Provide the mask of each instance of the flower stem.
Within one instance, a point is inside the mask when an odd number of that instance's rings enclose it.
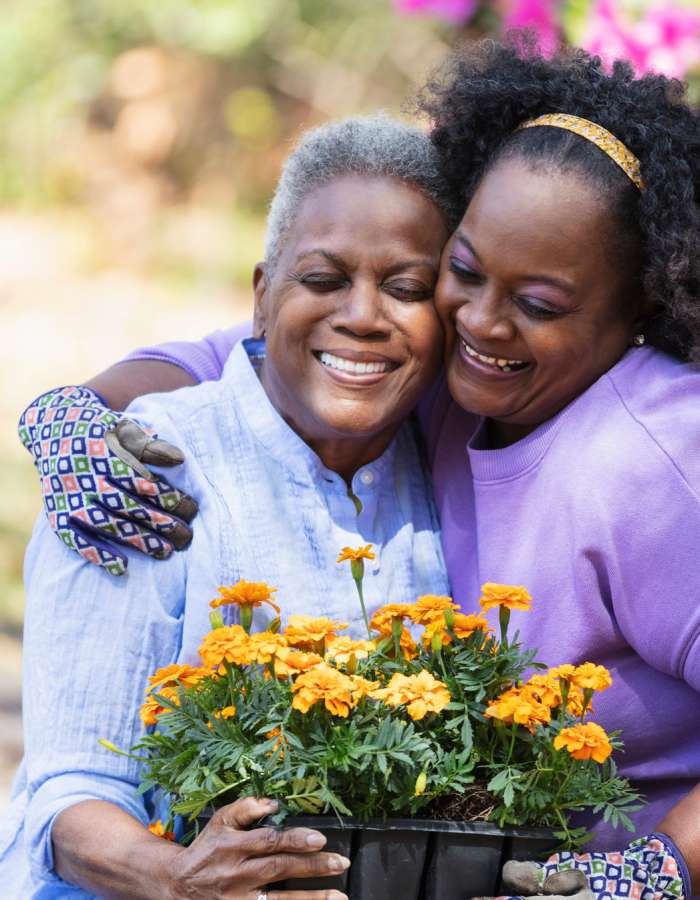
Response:
[[[499,610],[499,620],[501,639],[501,643],[503,647],[507,647],[507,633],[510,617],[510,609],[502,605]]]
[[[363,588],[364,565],[362,559],[351,561],[351,573],[356,586],[360,602],[361,609],[367,632],[368,637],[371,641],[371,633],[364,599]]]

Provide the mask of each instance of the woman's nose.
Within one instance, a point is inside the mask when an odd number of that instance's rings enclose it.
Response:
[[[461,305],[456,314],[457,324],[462,326],[469,335],[478,340],[484,341],[495,340],[511,340],[516,332],[509,314],[509,307],[507,301],[491,292],[480,292]]]
[[[389,329],[381,293],[378,287],[373,284],[353,284],[341,301],[338,305],[333,320],[333,326],[358,335],[366,336],[375,334],[384,336]]]

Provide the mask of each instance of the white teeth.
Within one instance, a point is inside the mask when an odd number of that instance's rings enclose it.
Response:
[[[325,351],[320,354],[319,358],[323,365],[338,370],[347,372],[358,375],[380,373],[389,370],[389,362],[357,362],[335,356]]]
[[[495,366],[506,372],[511,371],[511,366],[522,365],[526,364],[523,361],[503,358],[497,358],[480,354],[462,339],[462,345],[466,352],[469,356],[489,365]]]

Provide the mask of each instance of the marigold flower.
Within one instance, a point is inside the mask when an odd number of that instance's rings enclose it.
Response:
[[[523,684],[521,689],[523,694],[531,696],[539,703],[544,705],[550,708],[554,708],[560,705],[562,699],[558,679],[549,675],[543,675],[539,674],[531,677],[528,681]]]
[[[531,609],[532,598],[523,586],[504,585],[490,582],[482,585],[482,595],[479,602],[484,612],[495,607],[505,608],[511,610],[527,610]]]
[[[204,663],[211,668],[220,665],[225,661],[235,665],[247,665],[253,661],[248,633],[239,625],[232,625],[214,629],[205,636],[199,648],[200,655]]]
[[[590,722],[585,724],[580,723],[568,728],[563,729],[554,739],[554,746],[556,750],[566,749],[574,759],[579,760],[592,759],[601,764],[612,754],[612,747],[606,733],[602,727],[595,723]]]
[[[339,636],[328,639],[326,643],[326,659],[331,659],[340,664],[347,664],[352,656],[357,660],[362,659],[366,659],[375,648],[374,642],[367,640],[354,640],[346,636]]]
[[[454,613],[452,630],[459,640],[466,640],[477,631],[487,632],[490,630],[488,622],[483,616],[471,614]],[[451,644],[452,638],[448,631],[445,621],[437,619],[426,625],[422,640],[427,649],[432,646],[434,635],[440,635],[443,646]]]
[[[547,674],[552,677],[567,681],[572,682],[577,668],[571,664],[563,664],[556,667],[550,668]]]
[[[165,827],[159,818],[156,822],[152,823],[148,826],[148,831],[156,836],[169,841],[175,841],[176,837],[175,833],[171,831],[166,831]]]
[[[384,605],[375,611],[370,621],[370,628],[377,631],[382,635],[387,636],[391,635],[393,624],[396,619],[403,619],[410,616],[411,604],[403,603],[393,603]]]
[[[187,686],[191,686],[195,684],[207,675],[211,674],[208,669],[201,667],[194,667],[187,664],[173,664],[160,668],[152,675],[148,677],[149,686],[146,690],[147,694],[159,687],[170,686],[180,684]]]
[[[210,607],[215,608],[227,605],[235,605],[242,607],[256,608],[265,603],[271,606],[279,615],[280,607],[272,601],[271,595],[278,590],[264,582],[250,582],[241,578],[234,586],[220,586],[218,589],[220,596],[210,602]]]
[[[323,701],[326,709],[333,715],[346,718],[355,703],[353,696],[353,682],[351,678],[326,663],[322,662],[314,668],[298,676],[292,686],[291,690],[295,695],[292,706],[296,709],[305,714],[317,703]]]
[[[535,697],[516,687],[508,690],[489,705],[484,715],[491,718],[495,718],[507,724],[521,724],[533,734],[538,725],[545,724],[550,721],[551,715],[549,707],[537,701]]]
[[[169,707],[163,706],[158,698],[154,694],[150,694],[140,708],[140,718],[145,726],[151,726],[157,724],[158,717],[162,714],[169,711]],[[159,696],[169,701],[175,705],[179,705],[178,687],[164,687],[158,689],[156,692]]]
[[[370,694],[381,686],[379,681],[370,681],[361,676],[355,675],[351,675],[350,677],[352,681],[352,689],[353,699],[356,705],[363,697],[370,696]]]
[[[294,676],[307,671],[317,666],[324,661],[320,655],[313,653],[308,653],[288,647],[286,648],[279,648],[274,658],[274,670],[276,677],[283,678]]]
[[[571,679],[572,683],[584,690],[602,691],[608,688],[612,683],[612,679],[608,670],[603,666],[587,662],[576,667]]]
[[[315,618],[305,615],[292,615],[286,628],[283,633],[289,645],[304,650],[314,649],[323,646],[327,640],[338,637],[335,632],[345,630],[349,624],[322,617]]]
[[[415,720],[422,720],[428,712],[440,713],[450,701],[451,697],[446,685],[433,677],[431,673],[423,669],[419,674],[407,676],[401,673],[395,673],[386,687],[371,692],[370,696],[394,707],[406,705],[408,714]]]
[[[584,694],[582,690],[575,685],[570,685],[567,697],[567,710],[573,715],[577,717],[583,716],[584,710]],[[593,711],[589,704],[587,708],[587,712],[592,713]]]
[[[459,610],[459,605],[453,602],[452,598],[444,595],[423,595],[417,599],[415,603],[409,606],[409,615],[412,621],[418,624],[427,625],[432,624],[436,620],[444,624],[445,622],[444,613],[448,610]]]
[[[230,705],[214,712],[214,718],[219,719],[228,719],[234,717],[236,714],[237,709],[235,705]]]
[[[355,549],[348,547],[343,547],[336,561],[337,563],[341,563],[345,561],[358,561],[364,559],[372,560],[376,558],[376,554],[371,552],[372,544],[368,544]]]
[[[284,758],[287,742],[281,732],[281,728],[277,727],[264,734],[268,739],[277,738],[271,751],[265,755],[272,757],[277,752],[279,752],[280,758]]]
[[[266,631],[253,634],[249,636],[249,649],[251,657],[259,664],[264,664],[269,663],[276,654],[280,648],[287,648],[287,639],[282,635]]]

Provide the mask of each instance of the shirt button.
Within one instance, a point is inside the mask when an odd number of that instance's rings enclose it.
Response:
[[[360,475],[360,480],[364,485],[368,486],[373,484],[375,476],[370,470],[364,470]]]

